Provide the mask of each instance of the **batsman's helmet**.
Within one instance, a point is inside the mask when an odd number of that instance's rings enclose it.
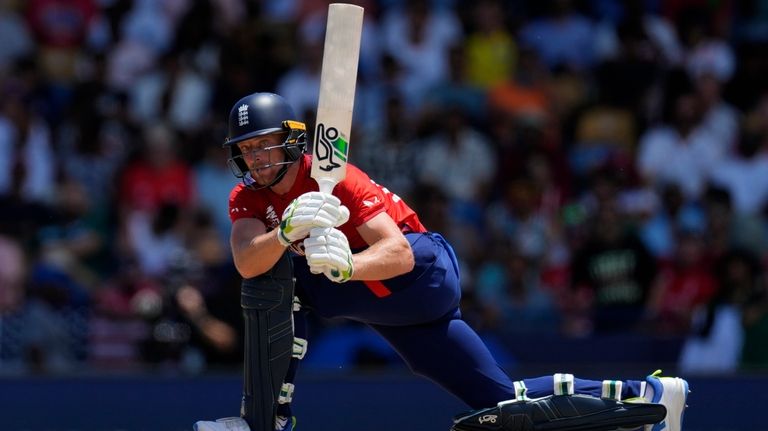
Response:
[[[306,149],[306,127],[304,123],[295,120],[296,116],[293,110],[284,98],[276,94],[270,93],[253,93],[238,100],[231,109],[228,121],[228,133],[223,145],[230,150],[229,166],[237,178],[246,178],[249,174],[248,167],[239,148],[236,144],[245,140],[262,135],[285,132],[286,138],[280,146],[285,152],[285,161],[263,166],[282,165],[288,165],[299,159]]]

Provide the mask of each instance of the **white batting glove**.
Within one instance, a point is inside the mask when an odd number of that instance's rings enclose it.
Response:
[[[346,222],[349,218],[349,210],[340,204],[340,200],[331,194],[319,192],[308,192],[293,200],[284,211],[281,223],[278,228],[278,240],[286,247],[297,241],[304,239],[311,229],[338,226]]]
[[[304,240],[305,255],[311,272],[315,274],[323,273],[330,280],[338,283],[342,283],[348,281],[352,277],[354,270],[351,251],[346,236],[339,230],[335,228],[316,228],[311,230],[309,238]]]

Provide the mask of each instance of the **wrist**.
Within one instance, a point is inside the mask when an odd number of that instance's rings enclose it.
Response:
[[[286,237],[282,229],[278,228],[276,229],[275,229],[278,242],[284,247],[288,247],[293,243],[290,239]]]

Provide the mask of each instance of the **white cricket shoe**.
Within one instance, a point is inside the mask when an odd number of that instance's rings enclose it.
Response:
[[[275,431],[294,431],[296,424],[296,417],[294,416],[287,417],[283,416],[276,416],[275,421]]]
[[[198,421],[193,426],[193,431],[251,431],[246,421],[239,417],[229,417],[227,418],[221,418],[214,421]]]
[[[681,378],[675,377],[660,377],[661,370],[657,370],[646,378],[645,392],[642,396],[649,402],[665,405],[668,413],[662,422],[652,425],[646,425],[644,431],[681,431],[687,398],[690,391],[687,381]]]

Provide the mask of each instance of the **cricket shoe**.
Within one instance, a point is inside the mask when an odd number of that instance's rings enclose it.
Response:
[[[275,421],[275,431],[291,431],[295,430],[296,424],[296,417],[294,416],[287,417],[283,416],[276,416]]]
[[[660,377],[661,370],[657,370],[646,378],[646,383],[645,392],[643,395],[646,401],[664,405],[668,411],[663,421],[653,425],[646,425],[643,431],[681,431],[688,394],[690,393],[688,382],[682,378],[674,377]]]
[[[218,418],[216,421],[198,421],[193,426],[193,431],[251,431],[245,420],[239,417]]]

